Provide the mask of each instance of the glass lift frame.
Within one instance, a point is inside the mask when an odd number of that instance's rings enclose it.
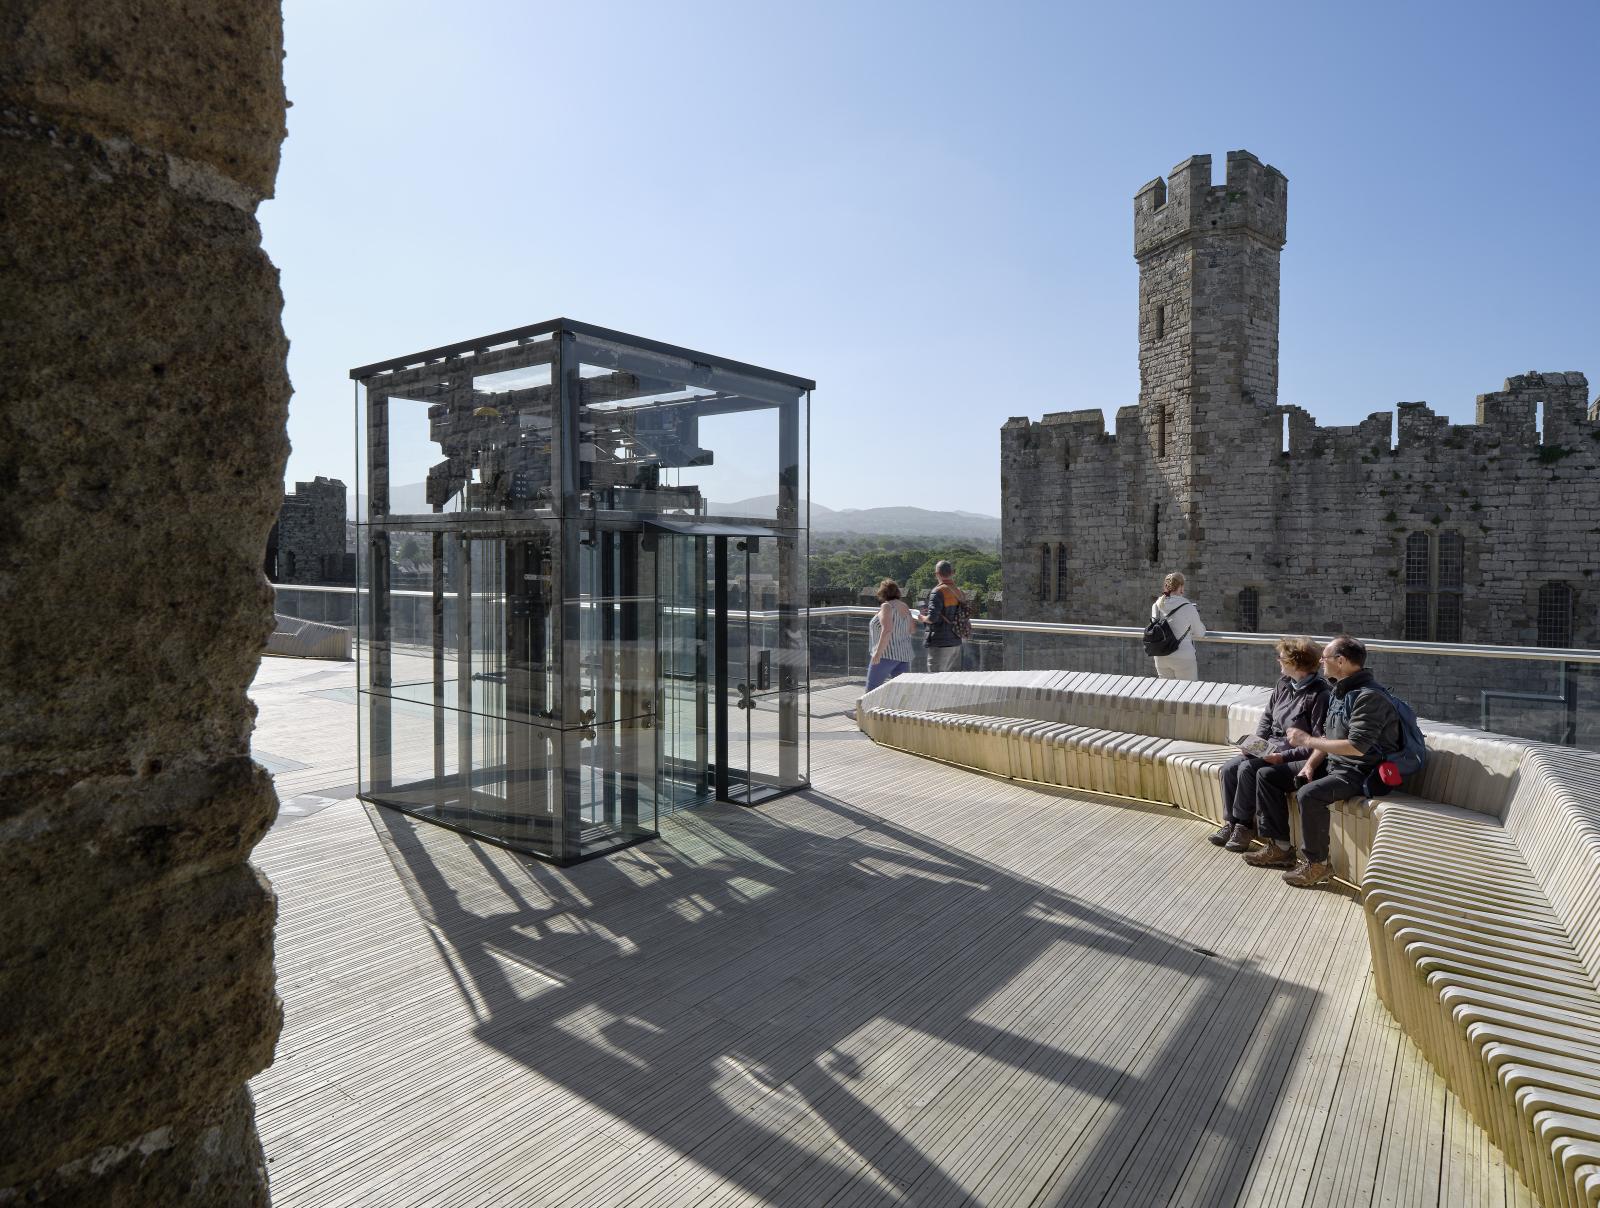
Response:
[[[358,520],[358,689],[364,717],[359,777],[361,798],[557,863],[569,864],[656,837],[662,814],[712,799],[751,805],[809,785],[807,585],[810,381],[564,318],[352,369],[362,449],[356,470],[368,496]],[[746,473],[769,474],[774,493],[730,507],[713,504],[690,479],[730,460]],[[425,503],[391,479],[426,458]],[[703,429],[731,427],[734,441],[703,449]]]

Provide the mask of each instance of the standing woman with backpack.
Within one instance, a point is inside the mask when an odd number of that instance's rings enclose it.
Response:
[[[1176,643],[1169,653],[1152,654],[1157,678],[1198,680],[1196,647],[1193,639],[1206,636],[1206,628],[1194,604],[1184,596],[1185,576],[1175,571],[1164,576],[1162,593],[1151,606],[1151,629],[1146,632],[1146,647],[1150,648],[1150,633],[1161,621],[1165,623]]]

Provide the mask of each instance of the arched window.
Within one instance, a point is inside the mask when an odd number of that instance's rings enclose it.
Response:
[[[1040,546],[1039,576],[1038,585],[1038,597],[1041,602],[1046,602],[1050,601],[1051,549],[1049,543]]]
[[[1464,575],[1464,538],[1459,532],[1448,531],[1440,533],[1438,541],[1437,591],[1435,615],[1435,640],[1442,642],[1458,642],[1462,640],[1462,598]]]
[[[1065,602],[1068,594],[1068,555],[1066,543],[1059,543],[1056,547],[1056,569],[1055,598],[1058,603]]]
[[[1429,641],[1430,619],[1429,596],[1430,574],[1430,539],[1427,532],[1412,532],[1406,539],[1404,566],[1406,592],[1405,597],[1404,638],[1408,640]]]
[[[1537,623],[1537,644],[1542,647],[1568,647],[1572,645],[1573,595],[1570,585],[1562,582],[1552,582],[1542,585],[1539,593]]]
[[[1259,597],[1257,589],[1249,586],[1240,590],[1238,597],[1238,616],[1237,621],[1240,632],[1259,632]]]

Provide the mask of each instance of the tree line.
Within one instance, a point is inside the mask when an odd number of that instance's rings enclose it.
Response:
[[[919,606],[935,583],[934,566],[941,559],[949,559],[954,569],[956,583],[972,596],[976,615],[986,615],[990,597],[1002,589],[999,553],[969,541],[909,542],[863,539],[849,545],[834,539],[819,543],[814,535],[810,565],[811,589],[846,590],[858,593],[875,591],[883,578],[895,579],[914,606]]]

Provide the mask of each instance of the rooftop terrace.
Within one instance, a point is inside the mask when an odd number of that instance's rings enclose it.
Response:
[[[255,682],[257,755],[276,769],[285,813],[255,855],[281,895],[276,957],[287,1022],[274,1065],[253,1081],[275,1205],[1061,1204],[1066,1205],[1521,1205],[1535,1202],[1376,999],[1361,908],[1340,890],[1296,891],[1204,843],[1205,825],[1176,811],[1014,784],[873,745],[849,720],[854,685],[812,693],[812,791],[749,810],[720,804],[663,818],[662,839],[564,870],[356,801],[353,668],[267,658]]]

